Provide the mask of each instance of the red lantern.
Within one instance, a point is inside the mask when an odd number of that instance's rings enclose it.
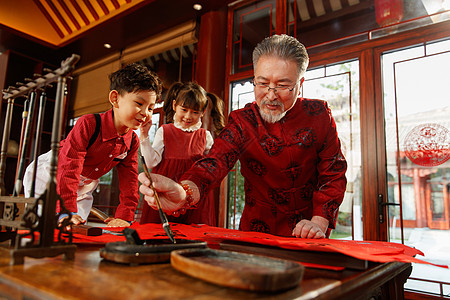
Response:
[[[378,24],[382,27],[390,25],[397,23],[401,21],[403,17],[403,0],[375,0],[375,10],[376,20]]]

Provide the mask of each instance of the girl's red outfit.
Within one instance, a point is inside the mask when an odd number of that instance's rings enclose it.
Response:
[[[206,145],[206,130],[202,128],[191,132],[182,130],[171,124],[162,125],[163,129],[164,142],[165,148],[163,153],[161,162],[157,166],[152,169],[152,173],[163,175],[172,179],[177,182],[186,171],[198,160],[203,158]],[[189,210],[183,215],[176,217],[167,215],[169,222],[188,224],[205,224],[215,226],[216,221],[214,199],[211,193],[210,193],[200,200],[198,208]],[[144,202],[140,223],[162,223],[158,212]]]

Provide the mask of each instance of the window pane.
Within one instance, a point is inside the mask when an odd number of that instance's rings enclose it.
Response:
[[[444,52],[448,51],[449,48],[450,50],[450,40],[444,40],[442,41],[434,42],[427,44],[425,48],[426,50],[427,55],[429,55]]]
[[[342,151],[348,163],[348,168],[346,173],[347,181],[347,188],[342,205],[340,207],[336,229],[332,231],[331,238],[344,238],[362,240],[361,187],[361,159],[359,105],[359,62],[355,60],[350,62],[341,63],[315,69],[306,72],[302,93],[303,97],[308,98],[315,98],[327,101],[330,107],[337,126],[338,134],[341,141]],[[320,77],[317,75],[324,74]]]
[[[445,21],[450,19],[450,6],[449,1],[437,0],[378,0],[374,1],[366,0],[338,1],[288,0],[286,21],[289,35],[295,36],[307,46],[310,54],[317,53],[338,47],[363,42],[385,36]]]
[[[227,228],[235,229],[239,228],[240,217],[241,217],[245,202],[244,179],[240,172],[240,162],[238,161],[232,170],[228,173],[228,209]],[[233,83],[231,92],[232,96],[230,103],[230,111],[242,108],[248,103],[254,102],[254,87],[250,80],[250,79]]]
[[[257,44],[266,37],[273,34],[275,27],[275,0],[267,0],[263,1],[256,1],[250,5],[238,9],[234,12],[233,29],[233,73],[250,70],[252,69],[252,54],[253,50]]]
[[[438,264],[449,265],[448,247],[444,247],[442,242],[450,239],[450,205],[449,201],[450,171],[450,111],[449,90],[450,74],[445,66],[450,66],[450,45],[449,40],[426,44],[382,54],[383,89],[385,116],[386,157],[388,186],[388,200],[399,205],[389,207],[387,220],[389,224],[389,241],[398,242],[418,249],[425,253],[423,260]],[[440,294],[439,282],[447,282],[450,277],[449,270],[421,264],[413,264],[412,278],[407,281],[405,288],[410,290]],[[432,280],[437,282],[431,283],[424,280]]]

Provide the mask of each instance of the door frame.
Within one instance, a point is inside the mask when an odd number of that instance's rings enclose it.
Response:
[[[449,27],[450,21],[431,25],[368,41],[310,55],[310,68],[336,63],[342,61],[358,58],[360,67],[360,112],[362,175],[362,213],[364,217],[363,228],[363,240],[369,240],[388,241],[388,222],[380,223],[380,217],[378,211],[380,198],[387,199],[386,150],[383,96],[381,66],[381,53],[388,51],[403,48],[426,42],[450,37]],[[386,217],[386,209],[384,209],[384,217]]]
[[[386,167],[387,163],[386,158],[386,152],[384,114],[384,106],[381,67],[382,64],[381,59],[382,54],[389,51],[398,50],[423,43],[442,39],[450,37],[450,33],[448,29],[450,25],[450,21],[440,23],[405,32],[404,34],[391,36],[393,40],[376,46],[373,50],[373,55],[374,65],[379,67],[374,69],[375,101],[375,105],[377,113],[376,120],[376,130],[378,138],[378,144],[376,148],[378,153],[377,158],[378,162],[377,167],[377,176],[378,194],[387,200],[387,191],[388,185]],[[380,224],[378,221],[372,224],[378,223],[379,232],[378,236],[375,236],[377,240],[388,241],[389,232],[388,231],[388,223]],[[386,217],[386,208],[384,213]],[[373,218],[373,213],[370,217]],[[371,221],[374,222],[376,218]]]
[[[361,174],[362,195],[363,235],[363,240],[371,240],[388,241],[388,222],[381,223],[378,211],[380,197],[387,200],[386,156],[385,143],[384,113],[382,92],[381,53],[387,51],[405,47],[427,41],[450,37],[450,20],[439,23],[425,26],[369,40],[361,43],[348,45],[337,48],[332,43],[320,45],[321,52],[310,51],[310,68],[328,65],[339,62],[354,59],[359,59],[360,73],[360,108],[361,152],[362,167]],[[234,10],[253,2],[253,0],[246,0],[228,9],[228,34],[227,41],[228,47],[226,61],[226,86],[231,87],[232,82],[252,77],[254,73],[250,70],[233,74],[232,67],[232,44],[233,16]],[[226,179],[221,184],[220,211],[220,219],[226,220],[228,200],[226,189]],[[276,0],[277,10],[281,8],[280,13],[277,12],[277,20],[285,20],[282,13],[284,0]],[[283,21],[277,21],[276,33],[285,33]],[[226,109],[228,109],[231,88],[227,88],[225,92]]]

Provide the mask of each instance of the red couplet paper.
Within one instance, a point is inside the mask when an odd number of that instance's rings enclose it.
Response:
[[[237,241],[264,245],[293,250],[302,250],[324,252],[334,252],[344,254],[359,259],[382,263],[396,261],[411,263],[433,264],[414,257],[418,255],[424,256],[423,252],[417,249],[402,244],[377,241],[363,241],[328,239],[303,239],[292,237],[283,237],[257,232],[247,232],[204,225],[189,225],[174,223],[170,223],[175,239],[185,239],[205,241],[210,247],[217,248],[222,241]],[[136,230],[141,239],[165,239],[167,238],[161,224],[154,224],[150,223],[141,225],[136,223],[130,227]],[[85,236],[74,234],[74,243],[104,243],[116,241],[124,241],[125,237],[116,235],[104,234],[101,236]],[[441,267],[447,268],[449,266],[435,265]]]

